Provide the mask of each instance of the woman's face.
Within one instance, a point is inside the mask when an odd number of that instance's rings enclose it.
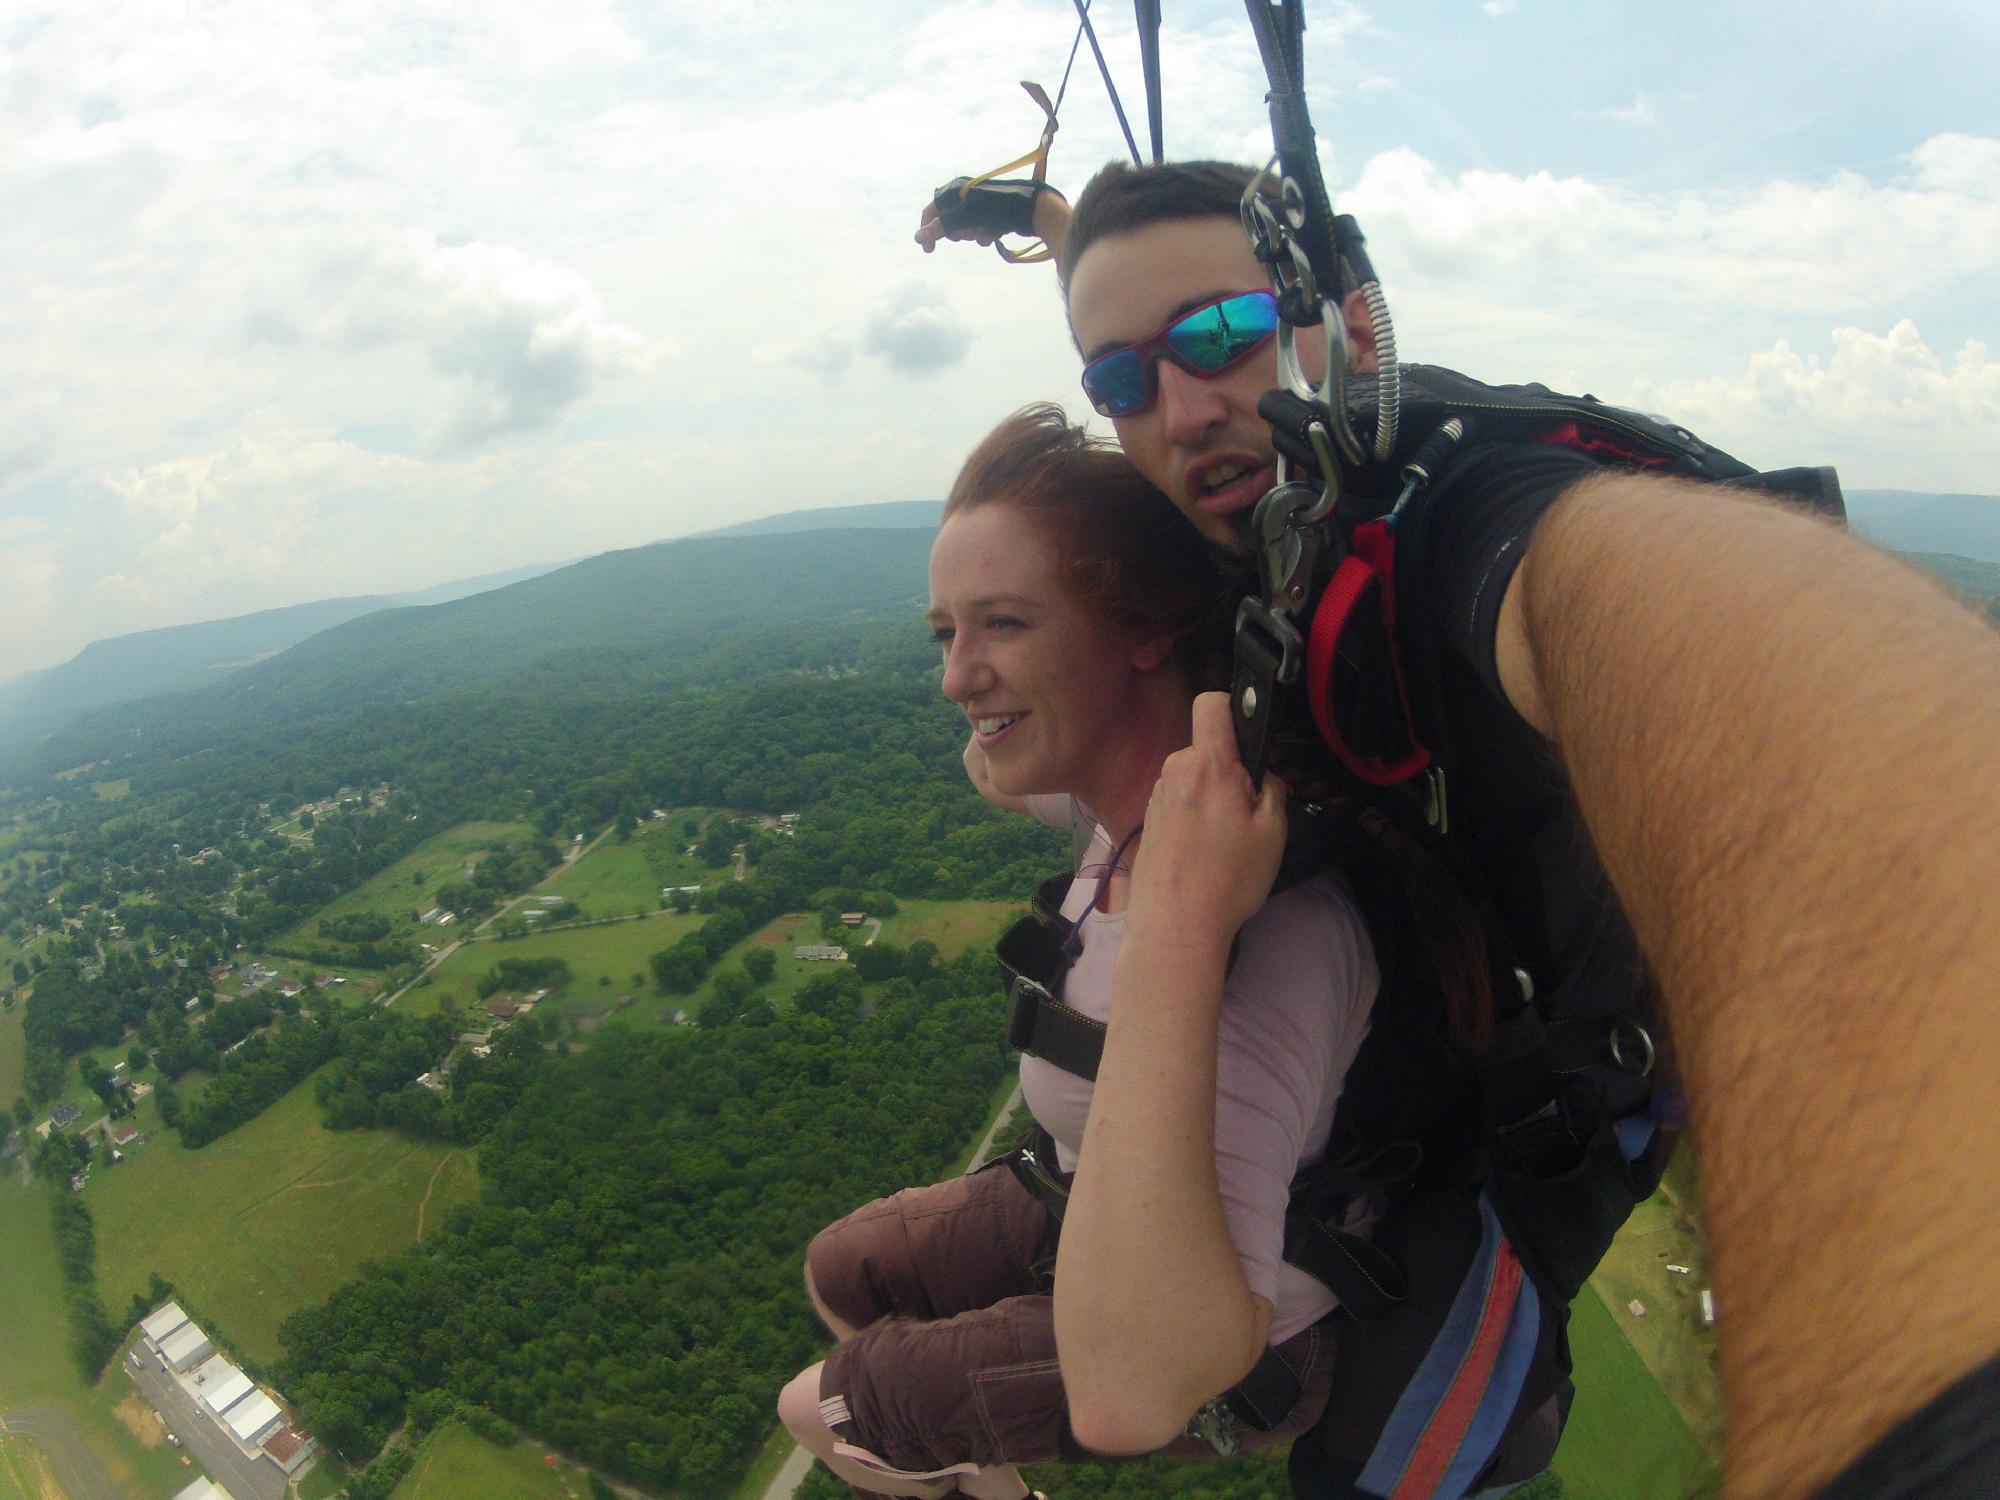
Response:
[[[1080,792],[1105,773],[1120,735],[1130,732],[1134,702],[1130,689],[1140,669],[1141,645],[1131,633],[1103,619],[1061,583],[1058,545],[1030,513],[1000,500],[955,514],[938,533],[930,559],[931,607],[926,615],[944,651],[943,693],[965,711],[988,762],[994,789],[1009,795]]]

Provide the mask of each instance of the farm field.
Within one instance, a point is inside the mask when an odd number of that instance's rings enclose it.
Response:
[[[111,1413],[132,1388],[115,1358],[106,1377],[94,1386],[85,1384],[71,1355],[64,1283],[58,1266],[47,1188],[24,1183],[11,1171],[0,1182],[0,1292],[0,1402],[0,1412],[34,1407],[65,1427],[69,1437],[85,1446],[121,1494],[165,1500],[185,1485],[189,1477],[169,1450],[143,1447]],[[0,1450],[0,1496],[8,1495],[7,1484],[25,1485],[27,1500],[47,1500],[48,1490],[36,1487],[48,1458],[40,1445],[9,1437]]]
[[[534,836],[526,824],[475,822],[458,825],[422,843],[408,855],[331,902],[280,937],[275,946],[288,947],[325,942],[317,930],[321,920],[366,913],[384,915],[397,925],[391,937],[407,938],[419,929],[410,919],[411,910],[428,910],[437,885],[464,877],[478,857],[502,845]]]
[[[651,954],[669,946],[706,919],[699,915],[665,912],[642,919],[566,928],[516,939],[487,939],[465,943],[431,974],[431,983],[414,988],[396,1004],[420,1015],[435,1011],[444,995],[453,994],[469,1011],[480,1004],[476,989],[478,979],[504,959],[561,957],[572,969],[572,982],[552,998],[613,1001],[624,994],[653,995],[648,961]],[[633,974],[642,976],[642,984],[634,985]]]
[[[487,1441],[455,1421],[441,1425],[428,1441],[412,1469],[392,1493],[392,1500],[580,1500],[588,1494],[585,1472],[566,1462],[547,1464],[544,1449],[530,1437],[503,1448]]]
[[[18,1003],[10,1009],[0,1012],[0,1109],[7,1109],[22,1091],[25,1056],[25,1006]],[[0,1135],[4,1135],[7,1127],[0,1127]]]
[[[900,901],[898,914],[883,920],[880,940],[906,948],[920,939],[935,943],[943,956],[949,957],[969,947],[991,948],[1011,921],[1026,912],[1026,901],[1009,899],[978,901],[946,901],[916,900]]]
[[[1671,1166],[1659,1192],[1636,1209],[1591,1280],[1610,1315],[1710,1456],[1721,1457],[1723,1432],[1720,1383],[1715,1370],[1715,1336],[1699,1324],[1699,1292],[1709,1281],[1692,1150],[1684,1148]],[[1643,1318],[1628,1311],[1635,1299],[1647,1308]],[[1668,1264],[1687,1266],[1687,1276],[1665,1270]]]
[[[643,823],[626,843],[611,837],[600,842],[587,858],[552,875],[539,890],[571,899],[589,916],[598,917],[658,909],[663,887],[696,884],[711,886],[733,878],[729,865],[712,869],[684,851],[691,841],[683,829],[689,819],[703,822],[719,813],[716,809],[689,807],[670,810],[667,819]]]
[[[1717,1492],[1720,1471],[1634,1349],[1593,1286],[1586,1286],[1574,1302],[1570,1328],[1577,1395],[1554,1467],[1563,1480],[1565,1500],[1706,1500]]]
[[[130,778],[119,779],[93,783],[93,789],[98,799],[106,801],[120,800],[130,793]]]
[[[277,1326],[294,1310],[323,1300],[369,1259],[393,1253],[439,1225],[452,1207],[477,1198],[476,1169],[465,1151],[376,1131],[325,1131],[308,1079],[252,1121],[195,1152],[158,1128],[150,1101],[141,1106],[139,1120],[152,1139],[118,1167],[94,1171],[84,1196],[97,1225],[99,1284],[108,1306],[119,1311],[159,1272],[184,1292],[190,1313],[213,1321],[218,1331],[255,1361],[274,1361],[280,1353]]]

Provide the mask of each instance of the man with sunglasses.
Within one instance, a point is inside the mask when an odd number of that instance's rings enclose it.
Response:
[[[1606,903],[1591,881],[1599,859],[1662,994],[1701,1152],[1718,1303],[1732,1489],[1743,1494],[1849,1499],[2000,1494],[2000,1221],[1991,1190],[2000,1134],[1991,1049],[1965,1045],[1988,1031],[2000,940],[1990,896],[2000,880],[2000,648],[1991,631],[1899,563],[1798,515],[1705,486],[1605,468],[1567,449],[1472,444],[1437,483],[1428,580],[1462,737],[1483,751],[1452,799],[1496,891],[1551,963]],[[1278,381],[1258,293],[1267,283],[1237,219],[1249,169],[1194,163],[1101,172],[1066,218],[1053,191],[1033,195],[1034,229],[1056,247],[1071,331],[1087,366],[1086,390],[1133,460],[1219,546],[1243,552],[1248,513],[1272,480],[1273,443],[1256,401]],[[1373,340],[1361,307],[1343,309],[1356,370],[1370,368]],[[928,251],[945,233],[929,212],[917,236]]]

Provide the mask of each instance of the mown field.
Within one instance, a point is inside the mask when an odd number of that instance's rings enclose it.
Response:
[[[397,925],[391,936],[407,939],[423,929],[409,919],[412,911],[426,911],[434,904],[433,895],[439,884],[465,879],[477,859],[501,845],[534,836],[527,824],[474,822],[458,825],[422,843],[409,854],[328,904],[278,938],[275,947],[295,947],[325,943],[317,925],[324,920],[365,913],[383,915]]]
[[[131,1393],[131,1385],[114,1359],[105,1378],[93,1386],[84,1382],[71,1355],[65,1289],[56,1255],[47,1187],[23,1184],[15,1170],[0,1176],[0,1359],[0,1412],[31,1408],[54,1415],[92,1453],[120,1494],[164,1500],[182,1488],[190,1478],[172,1449],[143,1447],[113,1415],[113,1408]],[[49,1500],[50,1490],[36,1486],[47,1475],[46,1456],[36,1443],[10,1437],[0,1455],[0,1496],[9,1482],[21,1485],[28,1500]]]
[[[561,929],[516,939],[488,939],[464,943],[427,978],[396,1002],[398,1008],[409,1007],[414,1015],[435,1012],[445,994],[453,995],[469,1012],[483,1005],[476,991],[478,979],[504,959],[562,958],[572,971],[572,982],[551,997],[556,1000],[583,999],[610,1006],[620,995],[635,994],[644,1002],[657,998],[648,966],[651,954],[672,945],[683,934],[696,929],[704,917],[666,912],[645,918]]]
[[[309,1079],[252,1121],[198,1151],[185,1150],[170,1133],[159,1133],[148,1100],[139,1115],[152,1140],[117,1168],[96,1170],[84,1195],[97,1223],[99,1286],[115,1314],[159,1272],[184,1292],[190,1311],[213,1321],[219,1331],[253,1360],[272,1361],[280,1355],[277,1327],[295,1309],[322,1301],[366,1261],[400,1249],[441,1224],[449,1209],[477,1197],[476,1170],[467,1152],[376,1131],[329,1132],[322,1127]]]
[[[1637,1208],[1591,1280],[1610,1315],[1707,1453],[1718,1458],[1722,1451],[1722,1410],[1714,1333],[1700,1326],[1699,1291],[1710,1284],[1705,1243],[1700,1226],[1699,1195],[1693,1151],[1685,1147],[1674,1161],[1658,1194]],[[1635,1299],[1647,1309],[1642,1317],[1629,1311]],[[1688,1267],[1687,1275],[1667,1271],[1668,1264]]]
[[[1011,921],[1027,911],[1024,900],[950,901],[908,900],[899,902],[898,914],[883,920],[881,940],[906,948],[918,940],[929,940],[947,957],[972,946],[991,948]]]
[[[503,1447],[490,1443],[457,1422],[442,1424],[427,1442],[411,1471],[393,1492],[392,1500],[579,1500],[588,1493],[585,1473],[567,1462],[547,1463],[545,1450],[530,1438]]]
[[[1573,1306],[1571,1329],[1577,1396],[1555,1467],[1563,1479],[1565,1500],[1708,1500],[1719,1488],[1719,1470],[1620,1329],[1594,1289],[1588,1285]]]
[[[696,884],[712,886],[732,879],[731,866],[710,867],[685,852],[692,840],[684,831],[689,820],[701,825],[724,811],[700,807],[670,809],[666,820],[648,820],[627,842],[611,837],[600,842],[585,859],[552,875],[539,891],[564,896],[579,906],[588,917],[605,917],[659,909],[663,887]]]

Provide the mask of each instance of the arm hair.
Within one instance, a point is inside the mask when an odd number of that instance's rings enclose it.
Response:
[[[1728,1438],[1726,1484],[1731,1495],[1804,1497],[1956,1378],[2000,1350],[2000,1106],[1993,1027],[2000,954],[2000,637],[1910,568],[1818,521],[1709,486],[1610,474],[1579,484],[1545,517],[1507,594],[1498,649],[1508,696],[1559,748],[1591,834],[1661,983],[1693,1114],[1713,1249]]]

